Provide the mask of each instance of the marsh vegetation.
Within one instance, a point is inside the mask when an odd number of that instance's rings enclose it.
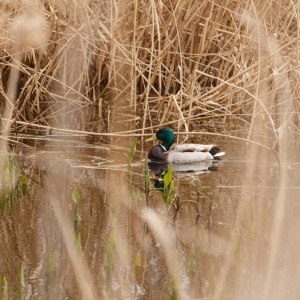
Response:
[[[5,0],[0,2],[0,74],[1,152],[0,277],[3,282],[2,299],[293,299],[299,295],[298,280],[300,271],[298,258],[299,240],[299,142],[299,24],[300,6],[297,1],[192,1],[188,0],[112,1]],[[149,147],[143,141],[160,127],[172,127],[178,142],[208,142],[219,145],[226,154],[220,161],[190,166],[184,170],[177,165],[154,167],[145,160]]]

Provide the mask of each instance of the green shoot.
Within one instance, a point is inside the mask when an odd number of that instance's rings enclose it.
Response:
[[[3,282],[3,289],[2,300],[7,300],[8,298],[7,282],[7,279],[4,275]]]
[[[75,225],[76,225],[80,222],[81,218],[80,218],[78,210],[80,201],[81,201],[81,198],[78,190],[76,186],[75,185],[72,193],[72,198],[76,205],[75,207],[74,216]]]
[[[20,271],[20,275],[21,287],[24,287],[25,286],[24,273],[24,262],[22,262]]]
[[[82,253],[81,252],[81,235],[80,231],[77,235],[76,241],[77,243],[76,242],[78,254]]]
[[[26,173],[23,174],[22,183],[22,192],[23,196],[25,196],[27,192],[28,186],[28,182]]]
[[[109,237],[108,242],[106,246],[107,259],[106,260],[104,264],[104,268],[107,274],[111,272],[111,270],[114,266],[114,252],[116,240],[115,235],[115,230],[113,229]]]
[[[164,185],[163,198],[164,202],[168,205],[172,205],[175,199],[175,191],[173,178],[173,174],[172,170],[173,170],[172,164],[170,164],[168,170],[165,174],[163,178]]]
[[[49,295],[50,289],[55,286],[56,282],[57,272],[58,267],[57,262],[57,254],[56,250],[52,251],[52,247],[51,247],[46,257],[46,270],[45,275],[46,279],[45,284],[45,289],[48,295]]]
[[[195,275],[195,271],[196,267],[195,257],[194,244],[192,244],[190,256],[189,267],[189,273],[190,285],[192,285]]]
[[[171,287],[172,293],[170,298],[173,300],[179,299],[178,298],[178,290],[180,282],[180,268],[178,260],[178,250],[176,249],[174,253],[173,261],[172,266],[172,275],[173,279],[171,283]]]
[[[139,250],[136,255],[135,264],[135,274],[136,278],[138,278],[140,274],[141,266],[141,256]]]

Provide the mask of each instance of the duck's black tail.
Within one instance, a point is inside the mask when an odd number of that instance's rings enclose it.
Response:
[[[213,157],[219,157],[224,155],[225,153],[226,152],[221,152],[219,148],[217,147],[212,147],[209,152]]]

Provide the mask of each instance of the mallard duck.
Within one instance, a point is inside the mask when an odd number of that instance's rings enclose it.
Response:
[[[150,161],[161,162],[184,163],[189,163],[201,161],[210,160],[225,154],[225,152],[220,152],[220,149],[216,147],[216,145],[187,144],[181,144],[173,145],[175,138],[174,134],[172,130],[168,128],[162,128],[154,135],[150,138],[146,140],[146,142],[158,140],[162,141],[162,143],[155,146],[149,151],[148,157]]]

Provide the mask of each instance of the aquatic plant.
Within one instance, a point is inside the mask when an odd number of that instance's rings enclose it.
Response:
[[[6,276],[4,276],[3,281],[3,287],[2,300],[8,300],[8,285]]]
[[[128,159],[128,168],[129,176],[129,180],[131,180],[131,171],[132,165],[131,167],[132,160],[135,154],[136,150],[137,139],[135,138],[132,143],[130,149],[130,150],[128,154],[129,158]]]
[[[79,255],[81,252],[81,235],[79,231],[78,233],[78,225],[81,220],[81,218],[79,214],[79,206],[81,199],[80,194],[76,186],[77,185],[75,185],[72,192],[72,198],[75,203],[74,218],[73,216],[74,221],[74,225],[76,238],[76,245],[78,253]]]
[[[164,184],[162,196],[164,202],[169,206],[171,206],[175,200],[175,191],[173,177],[173,168],[172,164],[169,164],[168,170],[163,176],[163,182]]]
[[[188,268],[189,273],[190,286],[192,287],[195,276],[196,271],[196,267],[195,254],[194,244],[191,245],[190,258]]]
[[[24,287],[25,286],[24,271],[24,262],[22,262],[20,270],[20,277],[21,287]]]
[[[193,192],[196,196],[198,204],[199,202],[200,204],[200,198],[203,197],[207,197],[207,193],[206,192],[208,188],[208,186],[204,186],[201,181],[200,178],[193,178],[193,179],[189,181],[189,183]]]
[[[48,251],[46,252],[48,252],[46,256],[46,266],[45,277],[46,277],[45,284],[45,290],[48,296],[50,295],[51,290],[56,284],[57,277],[58,263],[58,258],[57,251],[55,250],[53,250],[52,245],[50,245]]]
[[[113,294],[112,283],[112,273],[114,269],[115,265],[115,245],[116,243],[115,230],[113,229],[110,234],[108,241],[106,245],[106,256],[107,254],[106,260],[104,264],[104,269],[106,273],[106,290],[109,295],[111,295]]]
[[[24,298],[24,289],[25,285],[24,270],[24,262],[22,262],[20,270],[20,282],[21,286],[20,289],[19,300],[23,300]]]
[[[75,185],[72,192],[72,198],[75,203],[74,217],[75,227],[77,226],[81,219],[79,213],[79,206],[81,199],[79,192],[76,186],[77,185]]]
[[[107,256],[106,260],[104,264],[104,268],[107,274],[109,274],[114,267],[114,253],[116,241],[115,232],[114,226],[113,226],[107,242],[106,247],[106,252]],[[114,223],[117,221],[115,220],[111,221]]]
[[[138,250],[136,255],[135,262],[135,274],[136,278],[139,278],[141,269],[141,255],[139,251]]]
[[[79,231],[76,235],[76,243],[77,249],[79,256],[81,253],[81,245],[82,247],[81,242],[81,234]]]
[[[215,264],[213,259],[210,259],[209,264],[209,276],[208,274],[209,285],[210,293],[214,294],[217,287],[217,280],[218,280],[216,275]]]
[[[115,257],[116,239],[115,226],[116,228],[117,218],[116,216],[117,212],[117,205],[115,205],[113,214],[111,222],[111,231],[107,242],[105,247],[106,251],[106,259],[103,266],[106,274],[106,291],[109,295],[111,298],[114,293],[112,286],[112,273],[115,267]]]
[[[22,192],[23,196],[25,196],[27,192],[28,186],[27,174],[25,173],[23,173],[22,184]]]
[[[9,207],[12,213],[14,209],[14,202],[20,199],[20,190],[21,188],[22,195],[25,196],[27,192],[28,186],[27,176],[26,173],[21,174],[20,168],[16,159],[14,150],[12,150],[11,154],[6,153],[4,156],[3,175],[2,201],[2,209],[4,216],[6,213]],[[21,186],[19,183],[22,175]]]
[[[131,168],[132,170],[132,160],[135,154],[136,150],[137,139],[134,139],[134,140],[130,148],[129,154],[128,165],[128,178],[129,188],[132,198],[133,198],[138,201],[135,202],[139,204],[139,195],[136,195],[136,192],[133,191],[132,187],[136,187],[143,192],[147,205],[149,204],[149,195],[151,191],[151,185],[149,169],[148,163],[148,159],[147,155],[146,155],[144,163],[144,177],[143,184],[141,184],[135,181],[134,180],[133,182]]]
[[[181,282],[181,279],[180,274],[181,274],[178,256],[178,249],[175,249],[173,255],[172,268],[171,273],[172,275],[172,279],[170,287],[172,292],[170,298],[171,300],[175,300],[180,299],[178,290],[179,290]]]
[[[136,195],[136,191],[135,194],[132,189],[132,187],[137,188],[142,191],[142,192],[145,197],[146,204],[149,205],[149,198],[151,190],[151,179],[149,170],[147,154],[144,161],[144,172],[143,181],[142,183],[138,182],[132,180],[131,173],[131,171],[130,171],[129,172],[128,179],[130,190],[132,197],[134,196],[132,195]],[[137,197],[135,196],[134,199],[139,199],[139,195],[138,193]],[[131,170],[131,167],[130,166],[130,170]],[[140,201],[135,201],[138,202]]]

